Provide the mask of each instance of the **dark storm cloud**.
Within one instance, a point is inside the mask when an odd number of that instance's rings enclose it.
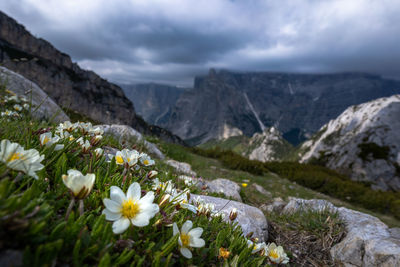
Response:
[[[82,66],[95,71],[112,81],[125,83],[150,81],[190,85],[195,75],[204,73],[211,67],[250,71],[332,72],[343,71],[359,71],[372,72],[393,77],[400,77],[400,50],[398,46],[400,39],[400,2],[393,0],[337,0],[327,1],[305,0],[281,1],[259,1],[255,0],[231,1],[226,0],[212,1],[199,0],[139,1],[120,0],[108,1],[103,0],[93,1],[24,0],[8,1],[2,0],[0,4],[0,9],[16,19],[35,35],[47,39],[59,49],[69,54]]]

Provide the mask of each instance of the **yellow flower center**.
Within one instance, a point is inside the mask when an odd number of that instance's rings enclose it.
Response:
[[[144,166],[145,165],[148,165],[149,163],[149,159],[148,161],[147,159],[143,161]]]
[[[43,141],[43,145],[44,145],[50,141],[50,139],[46,136],[45,136]]]
[[[182,244],[183,247],[188,247],[190,242],[190,236],[187,234],[183,234],[183,232],[180,236],[180,237]]]
[[[278,259],[279,257],[279,256],[276,250],[272,250],[270,251],[269,252],[269,257],[270,257],[274,259]]]
[[[121,212],[124,217],[130,219],[134,218],[138,213],[140,209],[138,203],[137,203],[131,199],[124,201],[122,204]]]
[[[21,159],[22,161],[24,158],[24,157],[22,153],[20,153],[16,152],[15,154],[14,152],[8,160],[8,162],[10,162]]]
[[[119,155],[114,158],[116,158],[116,162],[119,164],[123,164],[124,160],[123,160],[122,156]]]

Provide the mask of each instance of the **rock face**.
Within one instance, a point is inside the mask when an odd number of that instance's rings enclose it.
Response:
[[[114,125],[97,125],[97,126],[102,128],[103,129],[105,134],[109,134],[114,136],[114,137],[118,138],[119,142],[121,143],[125,140],[136,139],[136,141],[140,143],[143,142],[144,147],[146,148],[149,153],[155,156],[160,159],[165,159],[165,158],[164,154],[160,151],[156,145],[152,143],[147,141],[143,138],[142,134],[137,131],[131,127],[127,125],[118,125],[112,124]]]
[[[170,114],[172,106],[174,105],[179,97],[185,90],[184,88],[178,88],[180,87],[151,83],[146,84],[126,85],[121,85],[121,87],[124,91],[126,96],[131,100],[135,107],[137,113],[144,118],[147,122],[155,125],[159,125],[163,123],[161,119],[166,117]]]
[[[280,132],[274,127],[266,128],[262,133],[255,133],[249,141],[249,143],[243,155],[247,157],[252,160],[256,160],[264,162],[273,161],[278,161],[280,160],[294,149],[292,145],[287,142],[282,136]]]
[[[316,74],[312,75],[304,74],[274,73],[234,73],[227,71],[217,71],[211,70],[208,76],[195,78],[194,89],[183,93],[177,101],[170,114],[159,121],[167,121],[159,125],[166,128],[192,144],[200,144],[219,137],[226,127],[240,130],[244,135],[251,136],[257,132],[261,132],[267,127],[273,126],[283,133],[283,137],[293,144],[297,144],[310,134],[315,132],[323,125],[340,114],[344,110],[351,105],[362,103],[377,98],[400,93],[400,82],[381,78],[375,75],[358,73]]]
[[[191,200],[199,198],[203,201],[207,203],[211,203],[215,205],[215,209],[221,212],[225,215],[223,220],[229,221],[229,215],[233,208],[237,208],[237,217],[236,219],[239,225],[240,225],[245,236],[251,232],[254,232],[253,237],[259,238],[259,242],[262,242],[268,240],[268,224],[266,219],[262,211],[255,207],[251,206],[238,202],[230,200],[208,196],[199,195],[191,194]]]
[[[226,197],[231,197],[236,200],[242,202],[241,196],[240,195],[240,191],[241,189],[239,185],[227,179],[221,178],[216,179],[211,181],[207,181],[206,184],[208,188],[207,190],[210,192],[219,193],[223,193]]]
[[[191,168],[190,164],[183,162],[181,162],[173,160],[168,160],[164,162],[174,168],[179,173],[187,174],[188,175],[193,177],[197,176],[196,172],[194,172]]]
[[[301,157],[301,162],[309,162],[316,158],[322,162],[328,167],[348,175],[354,180],[371,182],[374,188],[385,190],[389,189],[399,191],[400,189],[400,137],[399,133],[400,129],[400,95],[393,96],[379,99],[355,106],[350,107],[343,112],[337,119],[331,120],[328,124],[324,125],[318,133],[310,140],[303,144],[301,150],[304,151]]]
[[[400,266],[400,239],[393,235],[388,227],[377,218],[370,215],[345,208],[337,208],[329,202],[315,199],[309,200],[300,199],[296,198],[292,198],[288,204],[283,209],[284,214],[304,210],[312,210],[319,211],[326,208],[333,212],[337,212],[341,220],[344,222],[347,233],[343,240],[339,243],[332,247],[330,252],[333,259],[339,266],[385,266],[389,267],[394,266]]]
[[[6,88],[20,96],[24,96],[28,99],[32,98],[32,104],[38,108],[33,108],[32,115],[35,119],[52,119],[53,122],[58,123],[70,120],[69,118],[57,104],[39,87],[34,83],[20,75],[6,68],[0,66],[0,81],[5,82],[6,84]]]
[[[155,135],[166,141],[171,141],[182,142],[179,138],[174,136],[167,131],[156,126],[151,127],[140,117],[136,115],[134,108],[130,100],[124,94],[120,87],[107,81],[91,71],[82,70],[77,64],[72,62],[71,58],[58,50],[45,40],[36,38],[27,31],[24,26],[20,25],[16,21],[0,11],[0,63],[7,68],[20,74],[35,83],[45,91],[60,107],[75,111],[88,117],[98,122],[108,124],[124,124],[129,125],[144,134]]]

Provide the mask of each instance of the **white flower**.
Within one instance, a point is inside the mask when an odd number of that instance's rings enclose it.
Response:
[[[148,179],[152,179],[159,174],[158,173],[158,172],[154,170],[152,170],[148,172],[147,177]]]
[[[65,121],[64,123],[60,123],[58,127],[57,128],[57,129],[62,130],[69,131],[67,132],[71,132],[76,129],[76,124],[73,124],[69,121]]]
[[[157,178],[156,177],[153,181],[152,189],[155,190],[160,190],[164,192],[165,193],[169,194],[173,194],[175,189],[173,184],[171,180],[170,180],[166,182],[162,182]]]
[[[149,224],[149,220],[155,216],[155,214],[159,212],[159,206],[153,203],[154,197],[154,192],[150,191],[141,199],[141,189],[139,183],[135,182],[129,186],[126,196],[119,187],[112,186],[110,190],[110,199],[106,198],[102,200],[106,208],[102,212],[106,215],[106,219],[114,222],[112,227],[115,234],[119,234],[125,231],[129,226],[131,224],[138,227],[142,227]]]
[[[250,240],[247,240],[247,244],[249,248],[252,248],[252,254],[256,253],[262,250],[263,248],[264,250],[266,246],[265,242],[261,243],[255,243]]]
[[[92,137],[90,141],[91,145],[95,146],[102,140],[103,136],[101,135],[96,135]]]
[[[44,155],[41,156],[38,151],[34,149],[24,150],[24,148],[17,143],[12,143],[8,140],[1,140],[0,147],[0,161],[4,162],[8,167],[15,170],[22,171],[38,180],[38,177],[36,171],[43,169],[44,166],[40,163],[44,158]]]
[[[51,145],[58,143],[60,139],[60,137],[56,135],[53,138],[51,132],[48,132],[41,134],[39,138],[40,142],[40,143],[42,146],[45,145],[48,147],[53,146]],[[64,148],[64,145],[62,144],[57,144],[54,149],[56,151],[60,150]]]
[[[173,189],[171,193],[171,196],[170,201],[174,204],[187,204],[188,202],[188,194],[190,194],[190,190],[186,188],[185,190],[178,192],[177,189]]]
[[[23,103],[23,108],[27,110],[29,110],[30,106],[29,104],[25,103],[24,105]]]
[[[150,158],[150,156],[149,156],[145,153],[141,153],[139,157],[140,159],[141,164],[143,164],[145,166],[150,166],[155,164],[155,161]]]
[[[138,151],[134,150],[124,149],[122,150],[117,152],[115,156],[116,162],[118,165],[122,165],[126,164],[130,167],[135,165],[137,163],[139,156],[139,155]]]
[[[103,150],[102,148],[96,148],[94,151],[94,152],[96,156],[97,158],[98,156],[98,158],[102,156],[104,151]]]
[[[266,254],[271,261],[277,264],[287,264],[289,261],[289,259],[284,251],[282,246],[276,246],[276,244],[274,243],[272,243],[265,247]]]
[[[178,242],[180,247],[180,251],[183,256],[187,258],[192,258],[192,254],[190,250],[188,249],[191,247],[199,248],[204,246],[206,242],[202,239],[200,237],[203,232],[203,228],[199,227],[192,229],[193,225],[192,221],[188,220],[182,225],[181,231],[179,231],[179,229],[176,223],[173,224],[173,236],[179,234]]]
[[[104,130],[100,127],[96,126],[98,127],[94,127],[90,129],[89,128],[89,133],[93,135],[102,135],[104,134]]]
[[[92,190],[95,179],[95,174],[87,173],[89,174],[83,175],[80,171],[71,169],[67,171],[68,175],[64,175],[63,174],[62,179],[64,183],[71,191],[75,198],[82,199],[86,198]]]
[[[75,141],[81,146],[82,150],[83,154],[84,153],[88,152],[91,146],[89,141],[88,140],[84,140],[83,137],[81,137]]]
[[[21,106],[17,104],[16,104],[12,107],[17,111],[21,111],[22,110],[22,106]]]

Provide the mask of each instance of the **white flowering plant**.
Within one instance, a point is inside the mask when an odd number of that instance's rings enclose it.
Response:
[[[259,266],[268,262],[267,258],[259,253],[253,253],[236,222],[227,222],[207,203],[194,203],[190,193],[202,193],[194,186],[188,186],[164,165],[141,149],[135,150],[132,143],[121,144],[111,137],[105,135],[101,128],[85,122],[64,122],[58,125],[32,119],[28,112],[19,119],[0,118],[0,140],[2,144],[0,167],[0,232],[2,247],[23,251],[23,262],[32,266],[53,265],[77,265],[121,266],[132,265],[155,266],[206,266],[227,264],[231,266]],[[5,101],[5,96],[13,97],[8,105],[15,105],[17,97],[2,90],[0,94],[0,101]],[[16,167],[14,160],[19,160],[21,165],[29,168]],[[222,247],[226,257],[218,257]],[[279,248],[278,255],[283,255]],[[114,152],[113,157],[107,157]]]

